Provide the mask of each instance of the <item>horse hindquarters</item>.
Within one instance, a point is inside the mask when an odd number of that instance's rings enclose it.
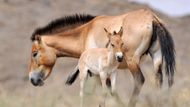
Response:
[[[153,24],[153,33],[151,43],[152,43],[150,47],[149,52],[152,58],[154,63],[154,67],[157,73],[156,72],[156,77],[159,82],[160,86],[161,85],[163,80],[162,77],[162,65],[163,59],[165,62],[165,70],[166,74],[168,77],[168,83],[170,88],[173,84],[173,79],[175,67],[175,54],[174,43],[172,38],[170,34],[167,30],[163,25],[163,24],[157,21],[154,21]]]
[[[154,41],[154,42],[149,50],[150,55],[152,59],[154,67],[154,71],[156,72],[155,79],[156,77],[156,83],[158,87],[161,87],[163,83],[163,79],[162,68],[163,62],[161,50],[160,45],[158,40]]]

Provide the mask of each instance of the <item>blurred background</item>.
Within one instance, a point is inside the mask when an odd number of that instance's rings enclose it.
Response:
[[[156,87],[154,77],[153,66],[149,55],[141,65],[142,71],[146,80],[139,97],[137,107],[190,107],[190,101],[190,51],[190,1],[186,0],[112,0],[0,0],[0,107],[78,107],[80,103],[79,92],[79,81],[75,82],[72,86],[65,86],[66,77],[68,76],[69,72],[73,70],[77,63],[77,59],[69,58],[62,58],[57,61],[52,73],[50,77],[45,81],[45,85],[42,87],[34,87],[28,80],[28,66],[30,59],[31,45],[30,36],[35,28],[46,25],[50,21],[67,15],[71,15],[77,13],[86,13],[94,15],[117,15],[143,8],[151,8],[166,24],[166,26],[172,34],[176,47],[176,58],[177,62],[175,79],[175,83],[171,89],[168,88],[165,76],[164,79],[164,86],[160,89]],[[128,70],[120,70],[117,81],[117,88],[122,101],[127,105],[134,85],[132,76]],[[94,95],[87,95],[86,104],[85,102],[86,107],[98,107],[99,95],[100,90],[97,89]],[[117,105],[110,96],[108,99],[108,107],[117,107]]]

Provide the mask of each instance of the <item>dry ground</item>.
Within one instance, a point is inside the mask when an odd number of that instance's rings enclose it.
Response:
[[[34,87],[29,83],[27,75],[28,71],[27,71],[29,60],[31,45],[30,36],[34,29],[39,26],[43,26],[53,19],[55,19],[59,17],[76,13],[89,13],[95,15],[100,15],[104,14],[111,15],[121,14],[133,10],[148,7],[145,5],[141,5],[134,3],[129,3],[125,0],[77,0],[73,1],[69,0],[0,0],[0,107],[78,107],[79,103],[79,99],[78,95],[79,91],[79,87],[78,82],[69,87],[64,84],[66,78],[69,73],[76,66],[77,59],[67,58],[59,59],[54,68],[52,74],[48,79],[44,87]],[[153,67],[149,58],[142,63],[142,70],[146,80],[145,84],[140,95],[137,107],[190,107],[190,65],[190,35],[190,16],[178,18],[173,18],[157,12],[157,13],[165,22],[174,39],[176,47],[176,52],[177,66],[174,86],[169,91],[166,82],[161,90],[155,87]],[[118,81],[118,91],[123,101],[127,104],[133,88],[133,80],[130,73],[126,70],[124,70],[119,72]],[[97,95],[92,96],[88,96],[86,107],[98,107],[99,91],[97,91]],[[116,105],[110,97],[108,103],[109,107],[116,107]]]

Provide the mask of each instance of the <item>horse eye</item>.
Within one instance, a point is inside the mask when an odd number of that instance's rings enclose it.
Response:
[[[114,44],[111,44],[112,47],[114,47]]]
[[[34,52],[33,55],[33,57],[36,57],[38,53],[39,52]]]
[[[124,44],[125,43],[120,44],[123,46]]]

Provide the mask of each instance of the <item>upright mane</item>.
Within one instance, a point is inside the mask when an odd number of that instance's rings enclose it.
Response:
[[[47,25],[46,26],[35,29],[31,37],[32,42],[33,41],[37,38],[35,36],[39,35],[40,36],[49,34],[53,34],[61,32],[66,30],[69,29],[77,27],[83,24],[88,22],[94,18],[96,17],[94,16],[93,16],[86,14],[75,14],[77,15],[65,16],[65,17],[54,20]]]

